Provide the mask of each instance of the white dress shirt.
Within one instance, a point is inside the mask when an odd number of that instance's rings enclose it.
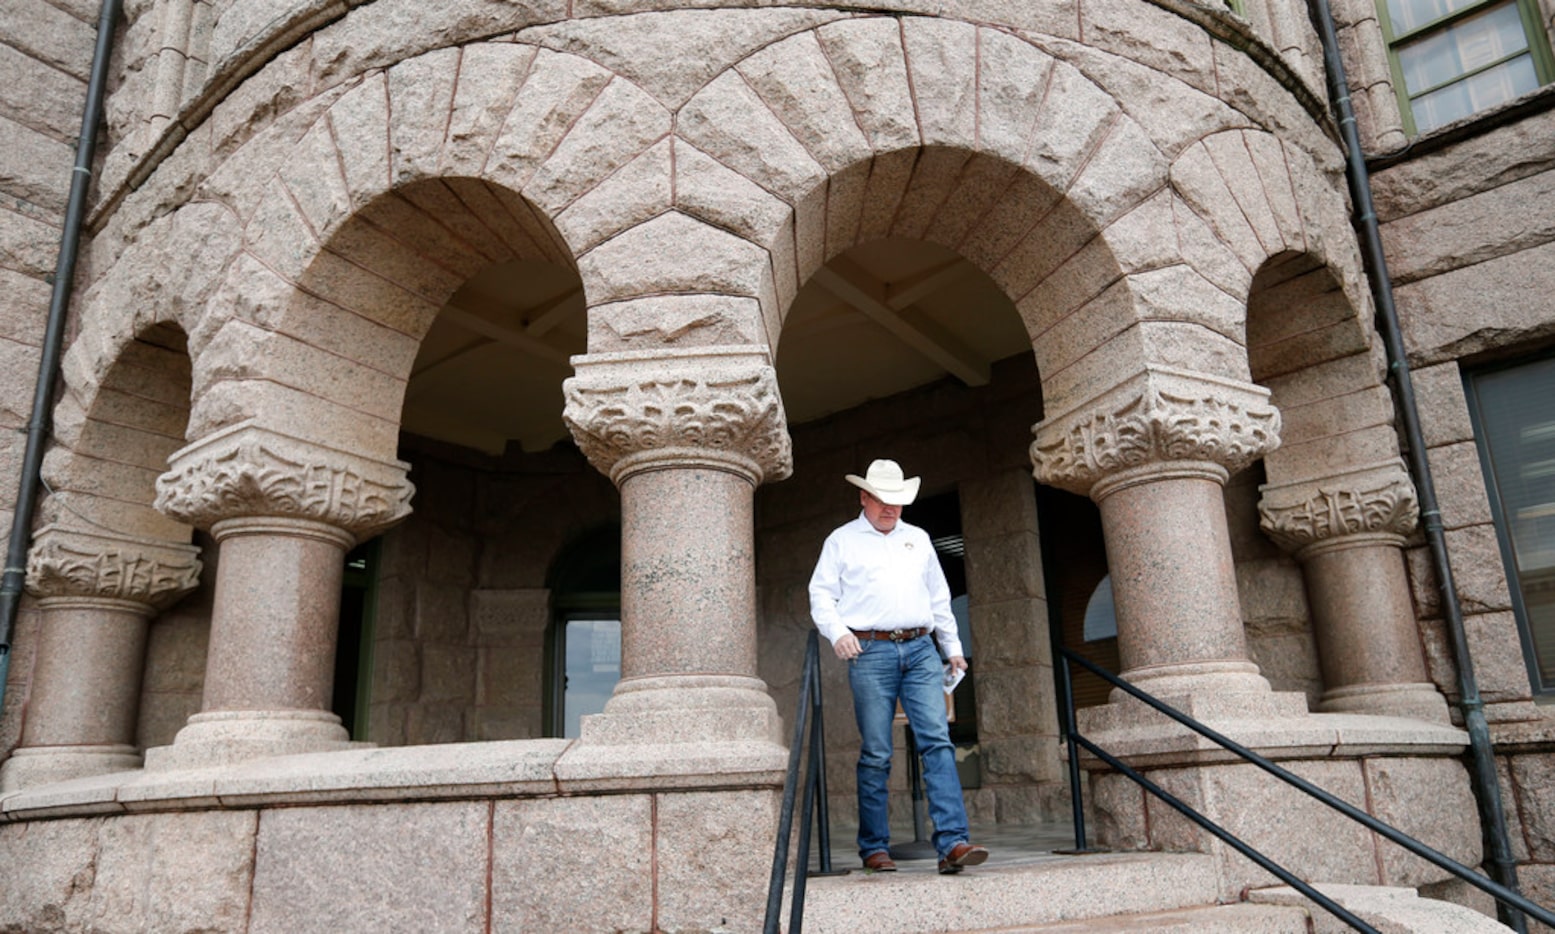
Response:
[[[950,607],[951,593],[932,544],[924,530],[900,520],[890,533],[878,532],[861,513],[859,517],[833,531],[826,540],[808,586],[812,618],[821,633],[834,644],[849,630],[931,628],[940,647],[947,657],[963,655],[958,630]]]

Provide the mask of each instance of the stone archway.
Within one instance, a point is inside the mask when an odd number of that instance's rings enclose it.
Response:
[[[1430,681],[1417,630],[1403,555],[1404,544],[1417,525],[1418,505],[1413,484],[1400,455],[1391,395],[1384,383],[1376,338],[1359,316],[1370,304],[1353,305],[1331,272],[1307,255],[1291,253],[1274,257],[1256,276],[1249,306],[1248,338],[1254,378],[1270,388],[1285,417],[1285,446],[1265,458],[1266,480],[1259,505],[1263,531],[1302,564],[1325,689],[1315,710],[1414,717],[1448,723],[1445,699]]]
[[[147,325],[109,350],[109,361],[91,383],[69,385],[55,412],[55,444],[46,456],[42,477],[48,491],[28,558],[27,591],[35,601],[35,624],[24,628],[21,639],[34,642],[32,677],[19,680],[27,705],[19,742],[0,771],[0,784],[5,790],[140,767],[143,760],[137,742],[149,625],[157,614],[197,587],[201,571],[200,550],[190,543],[190,530],[152,509],[155,482],[170,454],[182,443],[189,405],[190,367],[183,331],[174,323]]]

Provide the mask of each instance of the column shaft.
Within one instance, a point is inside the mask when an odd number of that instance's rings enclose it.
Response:
[[[298,520],[235,520],[216,524],[215,531],[220,548],[203,711],[242,710],[328,709],[331,703],[344,555],[352,539],[336,528]]]
[[[1450,719],[1444,697],[1430,680],[1416,623],[1403,555],[1405,538],[1416,526],[1418,509],[1412,484],[1401,462],[1392,461],[1352,469],[1320,478],[1264,485],[1259,506],[1263,531],[1302,563],[1325,691],[1319,706],[1322,711],[1416,717],[1446,724]]]
[[[690,467],[637,472],[620,483],[623,513],[622,570],[622,678],[670,674],[711,673],[756,676],[754,567],[752,514],[754,492],[749,480],[723,470]]]
[[[1220,482],[1201,473],[1186,470],[1180,474],[1155,475],[1147,481],[1113,489],[1098,498],[1118,621],[1120,654],[1125,673],[1217,661],[1232,661],[1244,666],[1247,656]]]
[[[81,745],[134,746],[148,620],[154,608],[133,601],[98,598],[48,598],[40,601],[41,631],[32,690],[21,742],[23,747]]]

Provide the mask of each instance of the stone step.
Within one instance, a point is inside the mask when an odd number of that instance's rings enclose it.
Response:
[[[1000,934],[1150,934],[1311,934],[1309,913],[1302,908],[1247,904],[1232,904],[1220,906],[1132,915],[1121,915],[1029,927],[1002,928]]]
[[[939,876],[932,860],[904,862],[897,873],[867,873],[857,869],[843,876],[809,878],[802,929],[813,934],[872,932],[898,934],[992,930],[1046,930],[1042,925],[1079,922],[1129,923],[1139,917],[1214,906],[1218,898],[1215,858],[1200,854],[1112,853],[1071,856],[1049,855],[1005,863],[995,860],[957,875]],[[1255,906],[1261,910],[1225,914],[1227,931],[1305,931],[1304,910],[1279,906]],[[1102,926],[1072,930],[1138,930],[1171,929]],[[1273,918],[1288,926],[1287,916],[1301,918],[1297,927],[1267,925]],[[1246,919],[1248,926],[1234,927],[1240,917]]]

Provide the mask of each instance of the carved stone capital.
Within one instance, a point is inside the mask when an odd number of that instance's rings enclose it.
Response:
[[[195,545],[126,537],[47,526],[36,535],[28,557],[26,590],[37,597],[85,597],[127,600],[157,608],[165,607],[197,587],[202,565]]]
[[[346,530],[361,541],[407,517],[414,488],[405,475],[409,466],[400,461],[384,462],[289,436],[247,421],[209,436],[176,452],[170,459],[171,469],[157,480],[156,509],[180,521],[207,529],[221,520],[245,517],[275,517],[313,520]]]
[[[1036,478],[1041,482],[1087,496],[1098,482],[1123,472],[1156,464],[1208,463],[1234,473],[1279,446],[1280,414],[1268,403],[1269,391],[1255,385],[1172,368],[1160,367],[1147,370],[1067,413],[1044,420],[1033,428],[1035,439],[1030,450]]]
[[[1318,480],[1261,487],[1260,528],[1284,549],[1297,555],[1338,539],[1370,535],[1399,545],[1415,529],[1418,518],[1418,504],[1415,489],[1404,465],[1400,460],[1362,468]]]
[[[635,471],[675,466],[720,468],[745,475],[753,484],[786,478],[792,470],[791,442],[773,368],[764,354],[742,348],[726,351],[701,347],[696,353],[678,355],[630,353],[592,355],[574,359],[577,375],[564,382],[564,420],[588,461],[618,484]]]

